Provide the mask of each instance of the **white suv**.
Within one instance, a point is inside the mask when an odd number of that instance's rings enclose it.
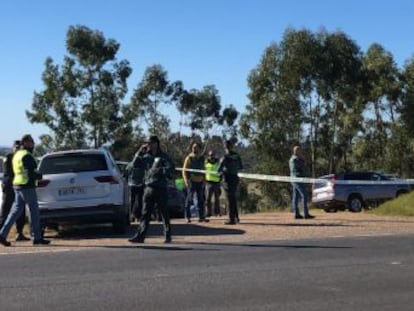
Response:
[[[114,230],[118,233],[124,233],[130,222],[129,200],[126,182],[111,154],[107,149],[90,149],[63,151],[48,153],[40,159],[38,170],[44,177],[38,184],[37,191],[41,222],[45,226],[56,226],[60,224],[75,223],[112,223]]]

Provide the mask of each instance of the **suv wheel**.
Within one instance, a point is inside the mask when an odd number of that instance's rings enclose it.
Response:
[[[124,213],[120,213],[122,214],[117,215],[115,219],[112,223],[113,227],[115,233],[122,234],[126,233],[127,229],[130,224],[130,215],[125,215]]]
[[[348,199],[348,207],[349,211],[354,212],[361,212],[363,208],[363,203],[362,198],[358,195],[351,195]]]

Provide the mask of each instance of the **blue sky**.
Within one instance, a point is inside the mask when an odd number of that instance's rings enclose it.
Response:
[[[0,145],[10,145],[12,141],[29,132],[38,140],[38,136],[49,131],[45,126],[28,123],[24,110],[30,109],[34,91],[44,90],[41,80],[45,59],[50,56],[60,65],[67,52],[65,45],[66,33],[70,25],[83,25],[102,32],[107,39],[114,39],[121,45],[117,60],[127,59],[134,70],[128,82],[130,92],[124,102],[129,102],[130,94],[142,78],[145,68],[154,64],[161,64],[167,72],[171,81],[181,80],[186,88],[200,88],[213,83],[219,91],[223,106],[232,104],[242,111],[247,102],[246,95],[248,91],[246,80],[249,73],[258,63],[266,47],[273,42],[279,42],[288,26],[297,29],[306,28],[314,32],[323,27],[330,32],[342,30],[365,51],[373,43],[378,43],[394,55],[396,63],[401,67],[414,54],[414,1],[408,0],[381,1],[361,0],[332,1],[326,0],[159,0],[73,0],[69,1],[49,0],[2,0],[0,6],[0,108]],[[172,114],[173,128],[177,119]]]

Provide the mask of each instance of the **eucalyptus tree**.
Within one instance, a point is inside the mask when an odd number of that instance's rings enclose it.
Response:
[[[114,138],[113,134],[121,124],[122,117],[121,112],[121,101],[127,93],[127,79],[132,71],[127,60],[116,61],[116,55],[120,46],[115,40],[105,38],[102,32],[92,30],[85,26],[69,26],[66,38],[66,47],[69,55],[64,58],[64,63],[60,69],[51,58],[47,58],[42,78],[45,88],[42,92],[35,92],[31,111],[26,112],[28,119],[33,123],[44,123],[54,133],[57,145],[68,147],[80,146],[91,143],[96,147],[113,142]]]
[[[404,130],[405,136],[407,139],[405,143],[405,148],[400,149],[400,155],[401,153],[403,158],[400,160],[407,165],[407,172],[411,178],[414,174],[414,160],[412,154],[414,154],[414,86],[414,57],[411,57],[406,63],[402,72],[402,95],[401,106],[399,110],[401,114],[401,122]]]
[[[79,78],[78,72],[75,68],[75,62],[70,57],[65,57],[64,64],[62,68],[55,64],[52,58],[48,57],[45,62],[45,69],[42,75],[42,79],[45,89],[40,92],[35,92],[31,106],[31,110],[26,111],[26,115],[31,123],[41,123],[46,125],[50,129],[54,136],[53,143],[50,136],[45,142],[47,148],[56,149],[60,147],[74,148],[84,145],[85,135],[82,129],[81,112],[79,108],[78,98],[80,95],[80,88],[76,82]]]
[[[306,29],[296,30],[289,28],[285,31],[281,45],[281,49],[283,57],[281,64],[281,71],[280,79],[286,91],[294,90],[298,97],[301,113],[301,118],[296,119],[300,124],[298,131],[294,140],[300,142],[304,140],[309,141],[312,176],[315,176],[315,165],[317,156],[318,134],[318,130],[320,121],[321,101],[316,89],[319,69],[321,47],[315,35]]]
[[[386,51],[380,44],[373,44],[368,49],[363,59],[364,71],[366,76],[367,86],[367,102],[364,113],[365,123],[364,128],[366,132],[371,131],[372,139],[364,146],[371,151],[372,157],[376,158],[376,165],[380,167],[384,167],[386,160],[383,156],[379,160],[376,155],[385,153],[387,148],[387,144],[392,134],[393,125],[396,123],[396,112],[400,104],[401,84],[399,71],[391,53]]]
[[[259,173],[272,174],[288,174],[288,167],[287,162],[291,152],[291,144],[296,140],[301,129],[301,120],[302,116],[298,90],[287,86],[281,78],[286,73],[282,72],[283,52],[277,44],[271,44],[265,50],[260,62],[250,73],[248,79],[248,85],[250,89],[248,96],[249,102],[246,106],[246,110],[240,117],[240,131],[243,138],[247,139],[257,152],[259,158],[255,168]],[[272,183],[261,183],[261,189],[272,205],[275,202],[280,202],[283,193],[287,193],[287,185]]]
[[[221,100],[219,93],[215,85],[206,85],[201,90],[193,89],[186,91],[185,96],[183,96],[183,100],[177,105],[178,110],[185,116],[184,125],[189,127],[193,135],[201,135],[205,141],[211,135],[210,132],[215,125],[217,125],[220,120]]]
[[[130,103],[130,110],[133,115],[134,113],[135,120],[143,120],[147,127],[149,132],[151,133],[167,139],[171,131],[170,128],[170,117],[164,112],[166,107],[174,108],[173,105],[180,101],[182,96],[183,90],[182,82],[178,81],[171,83],[168,78],[168,73],[161,65],[157,64],[146,68],[143,78],[134,91]]]
[[[318,65],[317,93],[321,98],[323,102],[321,120],[321,131],[329,135],[324,139],[331,144],[324,144],[322,152],[329,156],[327,172],[334,172],[341,165],[346,166],[350,165],[346,160],[346,154],[352,149],[352,140],[360,131],[362,119],[362,113],[365,101],[364,88],[364,77],[362,67],[362,53],[358,45],[345,34],[341,32],[328,33],[322,30],[318,35],[318,40],[321,46],[320,61]]]
[[[259,153],[266,157],[272,158],[279,161],[286,158],[286,152],[290,152],[290,148],[286,145],[296,139],[300,131],[301,109],[297,90],[285,87],[281,78],[281,64],[283,56],[282,51],[277,44],[273,44],[266,48],[259,65],[250,72],[248,79],[248,85],[250,89],[248,96],[249,102],[246,106],[246,112],[242,114],[240,122],[240,129],[242,136],[255,145]]]
[[[251,90],[249,96],[250,102],[242,119],[242,132],[254,141],[259,136],[259,141],[268,142],[278,147],[276,152],[271,149],[262,151],[281,160],[295,143],[302,143],[306,149],[310,150],[310,162],[313,176],[322,171],[333,171],[340,161],[346,162],[346,151],[350,149],[352,141],[361,126],[361,113],[363,108],[361,52],[358,46],[342,32],[328,33],[322,30],[315,35],[306,29],[297,31],[293,29],[287,29],[279,47],[275,44],[268,48],[260,66],[250,74],[248,82]],[[266,122],[272,123],[271,127],[266,125]],[[318,161],[318,153],[322,159]],[[278,156],[277,151],[283,152]]]
[[[406,128],[410,138],[414,140],[414,121],[413,123],[414,117],[414,57],[406,62],[402,75],[403,82],[403,86],[402,105],[400,110],[401,112],[401,118]]]
[[[222,127],[222,138],[224,139],[237,138],[239,130],[238,125],[236,122],[239,116],[239,112],[236,107],[235,107],[231,104],[222,109],[221,116],[220,115],[219,123]]]

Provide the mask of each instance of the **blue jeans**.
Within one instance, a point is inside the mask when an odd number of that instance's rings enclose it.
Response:
[[[294,212],[296,216],[301,214],[300,213],[298,207],[299,200],[299,196],[301,197],[302,201],[303,208],[303,212],[305,216],[309,215],[309,213],[307,205],[307,196],[306,191],[305,184],[301,183],[292,183],[293,191],[293,195],[292,202],[293,212]]]
[[[203,182],[190,182],[190,186],[187,190],[187,194],[185,206],[186,210],[186,218],[190,219],[191,218],[191,214],[190,209],[193,202],[194,195],[198,196],[197,197],[197,206],[200,220],[205,218],[204,207],[204,199],[203,186]]]
[[[34,240],[39,240],[42,238],[40,228],[40,221],[39,208],[37,199],[36,188],[29,188],[27,189],[15,189],[15,201],[13,206],[3,226],[0,230],[0,235],[6,239],[10,230],[12,226],[23,212],[26,204],[29,206],[30,212],[30,217],[32,229],[34,236]]]
[[[206,199],[207,215],[210,216],[213,214],[212,207],[212,203],[213,197],[214,195],[214,215],[221,215],[219,198],[221,193],[221,186],[220,182],[207,182],[206,185]]]

